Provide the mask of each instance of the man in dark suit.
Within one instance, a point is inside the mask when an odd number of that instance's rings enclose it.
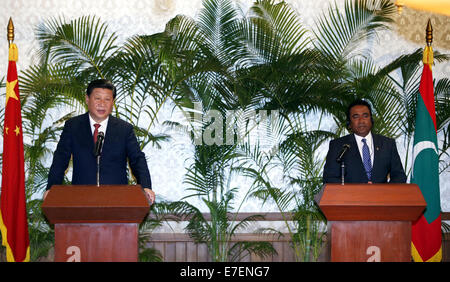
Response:
[[[323,174],[323,183],[341,183],[341,164],[337,159],[342,152],[344,147],[348,147],[342,158],[345,165],[345,183],[405,183],[407,178],[404,171],[396,146],[395,140],[381,135],[371,133],[373,122],[371,107],[368,102],[362,100],[358,100],[349,105],[347,112],[347,122],[349,127],[353,133],[337,139],[330,141],[329,148]]]
[[[54,155],[48,178],[47,190],[44,195],[44,199],[52,185],[61,184],[70,159],[73,158],[73,168],[72,185],[97,184],[97,160],[93,153],[96,140],[101,131],[104,135],[104,141],[101,153],[99,184],[128,184],[127,169],[127,161],[129,162],[132,172],[138,184],[142,186],[146,196],[152,204],[155,200],[155,194],[151,189],[151,180],[144,153],[140,149],[132,125],[111,115],[116,95],[116,87],[109,81],[102,79],[92,81],[88,86],[86,96],[86,102],[88,106],[88,112],[73,118],[66,122]]]

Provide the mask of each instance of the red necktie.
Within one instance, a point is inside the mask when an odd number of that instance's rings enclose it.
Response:
[[[97,141],[98,132],[98,128],[102,125],[97,123],[95,124],[94,125],[95,128],[94,133],[94,137],[93,135],[94,139],[94,143],[98,142]]]

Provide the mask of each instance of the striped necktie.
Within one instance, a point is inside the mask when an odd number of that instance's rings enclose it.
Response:
[[[369,148],[366,142],[367,141],[364,137],[362,140],[363,144],[362,150],[363,156],[363,162],[364,166],[367,176],[368,180],[371,181],[372,166]]]

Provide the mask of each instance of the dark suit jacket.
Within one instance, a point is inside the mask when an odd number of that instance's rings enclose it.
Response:
[[[138,184],[145,188],[151,188],[151,181],[145,155],[140,149],[132,125],[115,117],[111,116],[109,118],[100,161],[100,184],[128,184],[127,169],[127,159]],[[53,185],[61,184],[70,160],[73,156],[73,171],[72,184],[77,185],[96,184],[97,180],[97,164],[96,159],[93,154],[94,144],[88,113],[72,118],[66,122],[54,155],[48,178],[47,190]]]
[[[344,144],[349,144],[350,147],[343,159],[345,166],[345,183],[367,183],[368,180],[354,134],[350,134],[340,138],[330,141],[329,148],[324,169],[323,178],[324,183],[341,183],[341,171],[340,164],[336,160]],[[372,172],[372,183],[387,183],[389,178],[391,183],[405,183],[407,179],[397,150],[395,140],[379,135],[372,133],[374,149],[374,158]]]

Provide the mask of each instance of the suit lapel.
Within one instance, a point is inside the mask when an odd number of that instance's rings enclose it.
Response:
[[[351,152],[353,156],[351,157],[354,158],[356,160],[355,167],[359,172],[356,173],[356,175],[361,175],[365,178],[365,182],[367,182],[368,181],[363,162],[361,155],[359,151],[357,142],[355,137],[354,134],[350,134],[350,145],[352,149]]]
[[[114,117],[110,115],[109,118],[108,122],[107,127],[105,138],[103,146],[103,150],[108,150],[108,147],[115,137],[119,136],[118,135],[116,131],[117,129],[116,123],[117,121]]]
[[[93,137],[90,125],[89,117],[89,113],[87,112],[84,116],[82,120],[81,129],[82,138],[88,145],[88,150],[93,151],[94,147]]]
[[[381,139],[380,136],[372,133],[373,138],[374,152],[374,159],[372,171],[372,179],[373,177],[373,176],[376,171],[377,165],[378,167],[380,153],[382,149],[383,144]]]
[[[356,160],[358,160],[358,164],[359,162],[364,169],[363,164],[361,156],[359,152],[358,146],[354,134],[350,134],[349,137],[350,137],[349,139],[350,143],[351,153]]]

